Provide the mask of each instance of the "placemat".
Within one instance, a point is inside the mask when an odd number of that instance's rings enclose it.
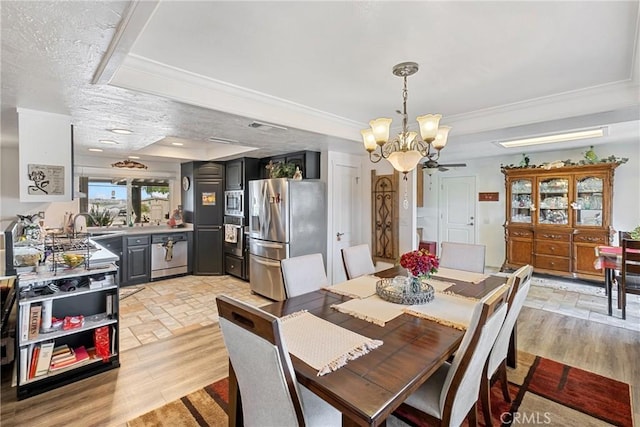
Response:
[[[437,273],[433,274],[433,276],[442,279],[449,279],[456,280],[473,283],[475,284],[483,281],[489,276],[488,274],[471,272],[460,270],[439,267]]]
[[[463,297],[442,293],[436,293],[434,300],[426,304],[421,305],[405,306],[403,312],[412,315],[434,321],[441,324],[465,331],[469,324],[474,308],[478,301]]]
[[[287,348],[289,352],[318,371],[318,377],[336,370],[345,365],[349,360],[353,360],[382,345],[383,341],[371,339],[334,324],[305,311],[298,311],[280,319]]]
[[[322,289],[341,295],[348,296],[348,297],[362,299],[376,294],[376,284],[379,278],[369,275],[365,275],[336,284],[337,285],[323,287]]]
[[[353,299],[340,304],[331,305],[331,307],[341,312],[375,324],[384,327],[387,322],[402,314],[404,305],[391,303],[382,299],[379,296],[375,295],[364,299]]]

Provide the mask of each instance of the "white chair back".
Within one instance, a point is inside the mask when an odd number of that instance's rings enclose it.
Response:
[[[442,242],[441,247],[440,266],[446,268],[468,271],[473,272],[484,273],[485,263],[485,253],[486,249],[485,245],[468,244],[451,242]]]
[[[493,292],[476,305],[468,328],[459,347],[448,371],[440,396],[440,411],[442,415],[450,410],[450,425],[461,425],[469,411],[477,401],[483,372],[486,361],[506,316],[507,309],[506,296],[509,287],[505,284]],[[450,404],[450,408],[445,407]]]
[[[219,322],[231,364],[235,373],[242,398],[243,423],[248,426],[273,425],[301,425],[304,418],[296,377],[280,331],[280,322],[277,317],[242,302],[226,296],[221,296],[216,299],[220,316]],[[266,332],[265,336],[258,335]]]
[[[363,244],[342,249],[342,254],[343,262],[347,279],[351,279],[365,275],[375,273],[375,267],[372,260],[369,247],[367,244]]]
[[[281,269],[286,292],[288,298],[315,291],[329,284],[326,274],[322,255],[320,253],[312,254],[289,258],[281,261]]]
[[[508,312],[489,357],[487,368],[487,376],[489,380],[496,371],[501,363],[506,359],[511,335],[522,307],[530,288],[533,269],[532,265],[525,265],[512,274],[509,279],[508,283],[511,287],[509,298]]]

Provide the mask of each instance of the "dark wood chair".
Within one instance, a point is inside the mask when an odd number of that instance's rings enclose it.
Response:
[[[626,320],[626,294],[633,294],[640,295],[640,240],[635,240],[624,238],[622,240],[622,264],[620,274],[616,279],[619,285],[619,293],[618,297],[621,302],[622,318]]]
[[[260,426],[264,425],[283,426],[327,425],[340,425],[342,418],[341,413],[316,395],[298,383],[280,328],[280,322],[278,318],[262,310],[222,294],[215,299],[220,317],[219,322],[230,359],[230,379],[235,377],[236,381],[230,381],[229,400],[230,407],[242,407],[242,413],[230,413],[230,425]],[[243,400],[240,405],[236,405],[239,397]],[[236,383],[238,388],[233,387]]]

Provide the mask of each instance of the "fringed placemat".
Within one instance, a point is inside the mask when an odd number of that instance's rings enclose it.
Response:
[[[437,272],[432,275],[441,279],[449,279],[472,283],[476,284],[486,280],[489,276],[488,274],[471,272],[460,270],[439,267]]]
[[[387,322],[402,314],[402,311],[405,306],[401,304],[395,304],[384,300],[376,295],[363,299],[354,299],[340,304],[332,305],[333,308],[341,312],[372,323],[384,327]]]
[[[341,295],[360,299],[369,297],[376,294],[376,282],[381,279],[374,276],[365,275],[336,284],[337,285],[323,287],[322,289]]]
[[[349,361],[357,358],[382,345],[383,341],[371,339],[317,317],[306,311],[298,311],[280,319],[285,340],[289,352],[318,371],[318,377],[336,370],[345,365]]]
[[[403,312],[412,315],[434,321],[441,324],[465,331],[469,324],[475,305],[479,302],[476,300],[443,293],[436,293],[434,300],[426,304],[409,306],[404,308]]]

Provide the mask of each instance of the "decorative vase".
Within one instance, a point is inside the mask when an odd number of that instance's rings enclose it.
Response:
[[[407,286],[408,286],[408,292],[411,294],[416,294],[420,292],[422,286],[421,282],[421,278],[417,276],[414,276],[410,274]]]

